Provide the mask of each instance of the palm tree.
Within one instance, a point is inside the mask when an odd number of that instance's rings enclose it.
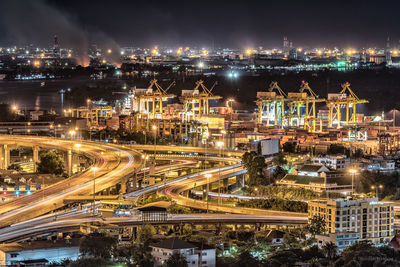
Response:
[[[335,258],[337,254],[337,245],[332,242],[327,242],[322,246],[322,250],[329,260],[331,260]]]

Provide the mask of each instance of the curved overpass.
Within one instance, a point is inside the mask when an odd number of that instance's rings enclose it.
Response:
[[[201,173],[193,177],[175,183],[168,187],[164,188],[163,193],[171,197],[177,204],[197,209],[207,209],[220,212],[253,215],[283,216],[290,217],[296,217],[303,218],[308,217],[306,213],[293,212],[270,210],[251,208],[230,206],[221,204],[209,203],[206,201],[192,199],[181,194],[185,191],[192,189],[194,185],[199,186],[237,175],[245,174],[242,164],[236,164],[231,166],[231,168],[215,168],[213,172],[220,173],[207,179]]]
[[[88,170],[57,183],[35,192],[31,195],[23,196],[9,202],[0,205],[0,227],[27,220],[38,216],[63,206],[63,199],[68,196],[75,195],[88,195],[93,194],[95,178],[95,191],[99,192],[118,183],[123,179],[128,177],[134,173],[136,168],[140,166],[141,160],[140,153],[128,147],[78,140],[70,140],[42,137],[20,136],[6,136],[2,135],[0,138],[0,144],[6,144],[11,145],[16,144],[20,146],[38,146],[49,149],[69,150],[78,142],[80,145],[78,153],[85,154],[95,160],[94,166],[98,169],[95,171]]]

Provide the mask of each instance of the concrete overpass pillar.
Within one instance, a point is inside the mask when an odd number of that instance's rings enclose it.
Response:
[[[121,183],[120,192],[121,194],[125,194],[127,191],[127,187],[126,185],[128,181],[125,177],[124,179],[122,179]]]
[[[37,146],[35,146],[32,148],[33,152],[33,156],[34,172],[37,172],[37,164],[39,161],[39,152],[40,148]]]
[[[137,178],[135,173],[135,176],[131,179],[131,183],[132,185],[130,189],[134,191],[138,190],[137,189]]]
[[[225,178],[224,180],[223,178],[223,190],[221,191],[226,192],[228,191],[229,182],[229,178]]]
[[[67,175],[70,177],[72,174],[72,150],[70,149],[68,149],[67,154],[67,159],[66,163]]]
[[[187,198],[189,198],[189,194],[190,190],[188,190],[184,192],[184,196]]]
[[[0,169],[5,169],[4,166],[4,150],[2,146],[0,148]]]
[[[10,149],[9,149],[7,144],[4,144],[4,145],[0,147],[0,155],[1,159],[0,164],[1,165],[0,168],[3,169],[7,169],[10,163]]]
[[[207,189],[207,184],[203,184],[205,185],[202,185],[203,194],[203,198],[204,200],[208,200]]]

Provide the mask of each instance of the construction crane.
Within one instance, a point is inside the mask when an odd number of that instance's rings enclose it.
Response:
[[[193,90],[182,90],[181,100],[184,104],[184,108],[183,121],[195,120],[203,116],[209,114],[209,101],[223,98],[220,96],[215,96],[212,92],[218,82],[215,82],[210,89],[205,86],[203,80],[198,80]],[[199,90],[201,87],[201,92]]]
[[[144,89],[136,89],[135,94],[138,99],[138,108],[139,114],[142,119],[145,117],[147,120],[147,129],[149,129],[149,119],[163,119],[163,102],[168,101],[169,98],[174,98],[175,95],[167,93],[169,89],[175,85],[175,80],[164,90],[158,83],[157,79],[152,79],[148,88],[143,90]],[[144,107],[141,106],[144,105]]]
[[[287,96],[279,86],[277,81],[271,82],[269,87],[268,92],[257,92],[257,98],[256,102],[258,109],[258,123],[262,124],[265,119],[267,126],[271,126],[271,119],[273,122],[273,126],[279,126],[283,127],[285,118],[285,103]]]
[[[289,126],[299,126],[303,125],[306,130],[310,132],[322,132],[322,119],[316,117],[316,103],[327,101],[324,99],[319,99],[318,95],[310,88],[308,82],[303,81],[298,92],[289,92],[287,102],[289,109],[287,117]],[[317,130],[317,124],[319,125]]]
[[[346,126],[351,125],[355,126],[357,124],[356,115],[356,105],[363,103],[368,103],[368,101],[363,99],[359,99],[351,89],[350,87],[350,83],[346,82],[347,83],[342,84],[342,89],[339,94],[329,94],[328,97],[327,105],[329,109],[329,118],[328,127],[332,128],[334,123],[336,122],[336,128],[341,128],[341,114],[342,108],[345,108],[346,114],[346,120],[345,122]],[[352,109],[352,112],[349,110]]]

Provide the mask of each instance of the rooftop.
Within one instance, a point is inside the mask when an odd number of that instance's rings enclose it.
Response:
[[[324,177],[316,176],[310,176],[298,175],[288,174],[283,178],[282,177],[281,182],[290,181],[290,182],[294,182],[296,184],[306,184],[304,185],[311,184],[321,184],[321,185],[325,184],[325,179]],[[326,180],[327,184],[346,185],[347,185],[351,184],[351,180],[346,176],[347,177],[332,177],[326,178]]]
[[[299,171],[304,172],[316,172],[329,171],[329,169],[323,165],[321,164],[305,164],[307,165],[303,165],[299,170]]]
[[[174,237],[175,238],[171,238],[163,240],[157,243],[152,245],[152,247],[163,248],[172,250],[177,249],[195,248],[198,247],[192,244]]]
[[[28,250],[43,249],[55,248],[66,247],[79,247],[80,239],[70,239],[69,241],[65,240],[58,240],[50,241],[46,240],[42,241],[26,242],[16,243],[0,244],[0,251],[7,252],[15,252]]]

